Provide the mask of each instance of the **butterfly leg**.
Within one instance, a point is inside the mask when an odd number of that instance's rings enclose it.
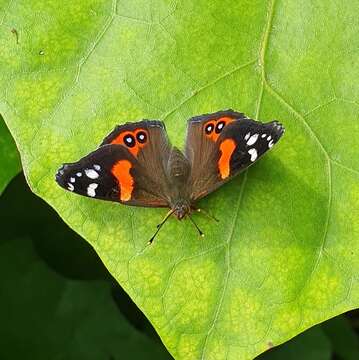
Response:
[[[190,215],[188,215],[189,218],[192,224],[194,225],[198,232],[200,237],[204,237],[204,234],[198,226],[194,221]]]
[[[170,209],[164,217],[159,224],[156,225],[157,228],[160,228],[166,221],[171,214],[173,214],[174,211],[171,208],[171,211]]]
[[[170,210],[163,219],[157,226],[157,230],[156,231],[149,241],[148,240],[148,245],[151,245],[154,239],[160,230],[161,228],[167,220],[173,213],[175,211],[171,210]]]
[[[194,208],[192,209],[199,213],[203,213],[204,215],[212,220],[217,221],[215,222],[219,222],[219,221],[216,217],[212,215],[208,212],[200,208]]]

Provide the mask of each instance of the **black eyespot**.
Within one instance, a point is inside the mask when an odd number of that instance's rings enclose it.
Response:
[[[206,125],[205,129],[205,133],[208,135],[212,133],[214,129],[214,125],[212,123],[208,123],[210,124]]]
[[[131,148],[134,147],[136,142],[134,137],[133,136],[129,134],[124,137],[124,141],[125,145]]]
[[[147,140],[147,134],[143,131],[141,131],[137,133],[136,138],[139,143],[144,144]]]
[[[215,131],[218,135],[223,129],[225,125],[225,122],[221,121],[217,123],[215,130]]]

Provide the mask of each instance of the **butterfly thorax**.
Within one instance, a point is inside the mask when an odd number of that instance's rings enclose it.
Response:
[[[174,214],[179,220],[183,219],[186,215],[190,213],[191,209],[190,203],[188,201],[184,200],[179,200],[172,208]]]

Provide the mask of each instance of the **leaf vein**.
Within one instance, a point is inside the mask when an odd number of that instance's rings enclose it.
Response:
[[[240,192],[239,193],[235,214],[229,236],[225,246],[226,246],[226,257],[227,269],[223,287],[222,292],[217,305],[217,309],[215,311],[214,318],[210,327],[206,335],[204,345],[202,351],[201,359],[204,360],[205,358],[205,353],[208,342],[209,337],[213,330],[220,314],[225,294],[228,284],[230,274],[231,270],[230,261],[230,246],[233,236],[237,221],[240,207],[242,201],[244,190],[246,184],[247,178],[247,171],[245,171],[244,174]]]
[[[112,24],[116,15],[117,1],[118,0],[113,0],[112,6],[112,10],[110,15],[106,21],[105,24],[101,30],[96,37],[91,47],[90,47],[85,55],[80,61],[78,65],[77,73],[76,75],[75,82],[76,84],[79,80],[80,74],[83,66],[88,60],[91,55],[94,51]]]
[[[312,271],[304,283],[300,291],[303,291],[310,281],[314,274],[314,273],[318,266],[321,258],[325,249],[325,245],[327,237],[331,209],[332,203],[332,179],[331,158],[316,134],[302,115],[296,110],[277,91],[273,89],[269,83],[265,79],[265,85],[269,92],[283,104],[300,120],[311,136],[315,141],[321,150],[325,157],[327,165],[328,192],[327,210],[321,242]]]
[[[257,60],[252,60],[240,65],[229,71],[223,74],[212,81],[201,87],[196,90],[194,90],[192,94],[186,97],[178,104],[164,115],[162,116],[163,120],[165,120],[176,111],[181,107],[188,102],[194,97],[206,89],[214,85],[218,82],[222,80],[240,70],[255,63],[256,61]]]

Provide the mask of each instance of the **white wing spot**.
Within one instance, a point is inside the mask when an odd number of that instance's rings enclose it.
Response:
[[[256,142],[258,138],[258,134],[256,134],[252,135],[249,139],[248,138],[247,145],[250,146],[256,143]]]
[[[98,186],[98,184],[96,183],[92,183],[88,185],[87,192],[88,196],[93,197],[97,196],[96,195],[96,191],[95,191]]]
[[[95,170],[91,169],[85,169],[85,173],[87,177],[91,179],[95,179],[99,177],[99,175]]]
[[[249,159],[253,162],[257,159],[258,153],[257,155],[257,150],[254,148],[250,149],[249,148],[248,153],[251,155],[251,159]]]
[[[264,133],[264,134],[261,135],[261,138],[264,138],[268,135]]]
[[[271,149],[274,144],[273,140],[271,140],[268,145],[269,149],[270,147]]]
[[[267,137],[267,141],[270,141],[272,138],[270,135]]]
[[[75,178],[74,177],[70,177],[70,179],[69,179],[71,183],[74,183],[75,182]]]
[[[81,177],[83,175],[81,174],[83,173],[80,172],[76,173],[77,178],[78,177]]]
[[[67,183],[68,187],[68,190],[73,191],[74,190],[74,186],[70,183]]]
[[[101,170],[101,166],[97,164],[95,164],[94,163],[93,168],[98,171]]]
[[[250,133],[247,133],[244,138],[246,141],[249,139],[250,135]]]

